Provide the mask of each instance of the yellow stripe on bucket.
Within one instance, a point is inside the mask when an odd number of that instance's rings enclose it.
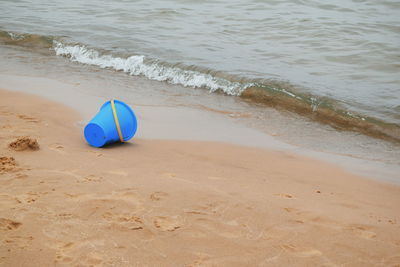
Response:
[[[120,127],[120,126],[117,113],[116,110],[114,102],[114,100],[111,100],[111,105],[114,118],[117,129],[119,136],[121,142],[125,142],[124,141]]]

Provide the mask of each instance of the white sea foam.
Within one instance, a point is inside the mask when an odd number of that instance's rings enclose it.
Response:
[[[145,56],[139,55],[131,56],[127,58],[115,57],[111,55],[101,55],[98,51],[79,45],[65,45],[60,42],[54,42],[54,48],[56,55],[69,57],[68,58],[72,61],[84,64],[95,65],[104,68],[109,68],[128,73],[131,75],[142,75],[152,80],[163,81],[184,86],[196,88],[201,87],[206,88],[213,92],[220,90],[229,95],[233,95],[238,96],[247,88],[254,85],[250,83],[244,84],[237,82],[232,82],[223,78],[215,77],[210,74],[204,73],[198,71],[181,69],[182,68],[166,66],[159,63],[149,62],[145,62]]]

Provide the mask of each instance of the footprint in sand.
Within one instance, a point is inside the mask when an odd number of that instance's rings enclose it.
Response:
[[[169,194],[164,192],[158,191],[156,192],[155,192],[150,195],[150,199],[153,201],[159,201],[167,197]]]
[[[91,150],[89,150],[87,151],[93,154],[97,157],[103,156],[103,154],[99,152]]]
[[[291,219],[287,222],[294,224],[303,224],[306,222],[302,219],[296,218],[295,219]],[[287,212],[290,213],[294,213],[301,214],[298,209],[289,207],[284,207],[286,208],[282,208]]]
[[[295,199],[295,197],[293,195],[284,193],[279,193],[281,194],[273,194],[276,196],[287,199]]]
[[[53,249],[56,248],[56,253],[54,261],[57,265],[60,264],[64,264],[70,266],[101,266],[103,262],[103,256],[101,252],[96,250],[96,246],[101,246],[104,244],[95,241],[85,240],[87,241],[69,242],[57,242],[54,244],[49,244],[47,245]]]
[[[162,175],[167,178],[175,178],[177,176],[176,173],[163,173]]]
[[[0,157],[0,174],[4,173],[11,172],[18,170],[17,167],[18,164],[17,164],[16,160],[12,157]]]
[[[397,224],[397,220],[395,219],[388,218],[382,217],[378,215],[372,214],[373,213],[369,214],[369,218],[373,219],[377,222],[379,223],[384,222],[386,222],[390,224]]]
[[[65,193],[63,194],[69,198],[69,199],[79,201],[82,199],[88,199],[93,195],[89,194],[81,193],[82,194],[76,193],[78,194],[69,193]]]
[[[344,229],[350,231],[360,237],[366,239],[372,239],[376,237],[377,236],[375,232],[369,230],[373,229],[372,228],[368,226],[364,225],[353,224],[353,225],[346,226]]]
[[[57,251],[56,254],[54,261],[56,263],[61,263],[68,264],[72,262],[73,260],[73,258],[63,253],[63,251]],[[70,246],[74,243],[71,242],[67,244],[64,246],[66,247]]]
[[[77,181],[77,183],[92,182],[100,182],[104,179],[101,177],[100,177],[93,175],[89,175],[87,176],[82,179]]]
[[[64,146],[60,144],[56,143],[49,145],[48,148],[53,151],[57,152],[64,155],[67,154],[64,150]]]
[[[19,200],[14,196],[5,194],[1,194],[3,195],[0,195],[0,207],[14,207],[16,203],[17,204],[19,204],[22,202]]]
[[[99,252],[91,252],[87,254],[82,256],[79,260],[80,265],[82,263],[86,266],[103,266],[103,252],[102,254],[100,250]]]
[[[14,179],[24,179],[28,178],[28,175],[20,173],[19,173],[15,175]]]
[[[295,219],[293,220],[289,220],[289,223],[298,224],[303,224],[306,222],[303,220],[299,219]]]
[[[292,244],[283,244],[285,245],[281,245],[281,247],[283,250],[292,254],[295,256],[300,257],[311,257],[320,256],[322,255],[321,251],[312,248],[302,247],[296,246]]]
[[[199,253],[195,253],[198,254],[198,258],[193,261],[193,262],[186,266],[189,267],[205,267],[209,266],[209,267],[213,266],[217,266],[217,264],[213,263],[212,262],[210,255],[206,254]]]
[[[282,208],[287,212],[290,212],[288,213],[299,211],[297,209],[288,207],[284,207],[286,208]]]
[[[116,191],[112,191],[111,196],[112,194],[112,198],[119,200],[123,200],[134,203],[139,204],[143,203],[142,202],[142,199],[138,192],[139,191],[135,188],[127,188],[125,189],[124,189]]]
[[[208,204],[196,206],[194,209],[190,210],[185,210],[185,213],[203,215],[214,215],[223,213],[225,209],[226,210],[228,208],[225,202],[219,201],[215,201],[217,202],[206,203]]]
[[[0,218],[0,230],[2,231],[6,231],[15,230],[21,226],[23,224],[19,222],[18,222],[5,218]]]
[[[9,115],[14,115],[14,113],[2,110],[1,112],[0,110],[0,114],[2,115],[6,115],[11,116]],[[2,108],[6,109],[6,106],[0,106],[1,109],[4,109]]]
[[[111,226],[116,226],[119,228],[126,230],[142,230],[144,226],[142,219],[140,217],[129,214],[117,214],[110,212],[105,212],[102,217],[110,223],[111,223]]]
[[[296,217],[295,219],[290,221],[290,222],[295,223],[304,223],[306,222],[311,224],[320,226],[330,228],[334,230],[342,230],[342,225],[338,222],[328,217],[322,216],[317,216],[313,213],[309,211],[294,210]]]
[[[43,195],[49,194],[46,192],[26,192],[28,193],[17,195],[15,198],[18,203],[30,204],[35,202]]]
[[[1,129],[11,129],[12,127],[12,125],[6,124],[8,125],[4,125],[0,126]]]
[[[180,219],[177,216],[171,217],[157,216],[159,217],[155,217],[153,221],[155,227],[160,230],[163,231],[167,231],[171,232],[176,230],[182,227],[182,223]]]
[[[39,119],[29,116],[22,114],[18,114],[17,117],[28,122],[39,123],[40,121]]]
[[[60,221],[68,220],[76,218],[76,216],[70,213],[59,213],[61,214],[57,214],[56,217],[57,219],[62,220]]]
[[[3,241],[7,246],[12,246],[17,247],[20,249],[25,249],[30,246],[33,240],[34,240],[33,236],[10,236]]]

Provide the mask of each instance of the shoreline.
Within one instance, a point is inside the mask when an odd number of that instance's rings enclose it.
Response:
[[[295,265],[300,266],[349,264],[354,266],[399,264],[400,258],[396,253],[400,248],[400,219],[397,208],[400,204],[400,187],[359,177],[330,164],[284,151],[246,147],[218,142],[161,140],[136,138],[125,144],[96,149],[87,145],[82,135],[81,117],[76,111],[38,96],[0,90],[0,114],[2,123],[0,131],[0,150],[2,156],[15,159],[15,164],[6,163],[0,174],[0,184],[3,189],[0,199],[0,224],[1,236],[0,263],[11,266],[33,264],[42,266],[79,264],[96,265],[162,264],[168,266],[214,266]],[[39,151],[13,151],[6,146],[20,135],[37,138],[40,147]]]
[[[36,94],[67,105],[80,112],[84,118],[79,123],[83,126],[85,120],[90,119],[98,108],[98,104],[112,98],[121,98],[144,116],[140,120],[143,124],[137,137],[152,139],[215,141],[268,149],[288,151],[337,165],[358,175],[382,181],[399,184],[400,162],[400,146],[394,144],[355,133],[338,130],[306,119],[294,114],[282,112],[276,109],[251,105],[241,100],[220,94],[210,94],[204,89],[191,89],[156,81],[151,81],[143,77],[129,76],[124,73],[70,62],[67,58],[43,55],[38,51],[34,52],[24,48],[1,46],[0,51],[6,56],[0,67],[2,88]]]
[[[151,104],[153,100],[147,95],[141,96],[140,92],[135,94],[136,98],[128,97],[123,99],[138,111],[139,127],[138,138],[151,139],[185,140],[194,141],[214,141],[249,147],[263,148],[299,154],[339,166],[358,175],[385,182],[400,184],[398,174],[400,166],[397,162],[395,153],[391,161],[387,162],[378,156],[369,158],[357,154],[358,147],[353,151],[340,149],[336,152],[330,152],[323,149],[311,148],[277,138],[276,132],[266,133],[256,127],[249,126],[244,123],[238,123],[242,116],[246,120],[249,113],[244,110],[234,111],[213,109],[203,105],[172,105],[162,97],[155,100],[155,104]],[[39,96],[46,96],[49,100],[58,102],[79,111],[82,118],[78,123],[82,128],[86,121],[90,120],[97,111],[100,104],[113,97],[113,92],[102,91],[96,92],[98,88],[110,86],[114,84],[104,85],[89,78],[90,84],[81,79],[76,82],[67,82],[45,77],[9,74],[0,74],[4,89],[34,94]],[[371,145],[374,140],[351,140],[347,143],[335,144],[345,148],[353,142],[357,141],[361,144]],[[325,132],[317,132],[308,138],[319,138]],[[124,90],[117,87],[115,96],[121,95],[117,90]],[[396,150],[389,146],[385,149]],[[327,140],[320,140],[321,144]]]

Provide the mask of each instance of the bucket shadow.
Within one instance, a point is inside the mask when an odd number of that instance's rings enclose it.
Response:
[[[126,142],[120,143],[122,142],[116,142],[114,143],[108,144],[104,146],[99,148],[91,146],[88,143],[87,145],[91,148],[96,148],[102,150],[106,150],[118,148],[121,149],[131,149],[139,146],[138,145],[137,143]]]

